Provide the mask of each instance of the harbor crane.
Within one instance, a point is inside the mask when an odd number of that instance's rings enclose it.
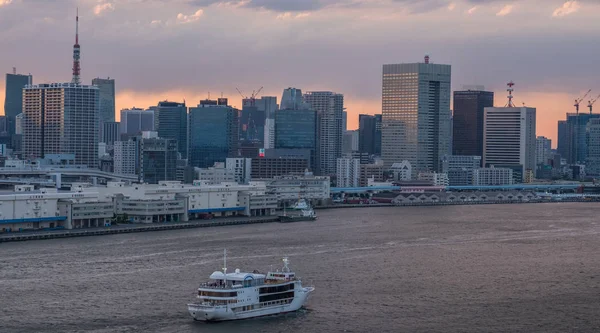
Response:
[[[593,99],[588,102],[588,105],[589,109],[591,115],[592,113],[592,108],[595,102],[600,98],[600,94],[595,98]]]

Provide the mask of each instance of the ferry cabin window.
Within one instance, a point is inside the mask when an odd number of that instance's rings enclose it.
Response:
[[[283,299],[292,298],[294,297],[294,291],[290,291],[285,293],[275,294],[260,296],[259,298],[259,302],[267,302],[279,300]]]
[[[261,287],[260,290],[260,294],[278,293],[283,292],[294,289],[294,284],[292,283],[281,286],[273,287]]]
[[[199,296],[212,297],[237,297],[237,292],[230,292],[210,291],[199,291],[198,294]]]

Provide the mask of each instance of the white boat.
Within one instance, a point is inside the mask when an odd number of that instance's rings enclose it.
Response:
[[[285,222],[308,221],[314,221],[317,217],[315,212],[311,206],[303,199],[299,199],[296,204],[291,207],[291,212],[287,213],[285,206],[284,207],[283,215],[280,216],[280,222]]]
[[[234,273],[227,273],[226,264],[222,271],[216,271],[211,274],[208,282],[201,284],[198,290],[199,303],[188,304],[188,310],[194,320],[207,321],[222,321],[244,319],[290,312],[300,309],[307,300],[314,287],[303,287],[300,279],[288,267],[289,262],[288,258],[283,258],[283,267],[281,271],[269,272],[265,275],[255,271],[251,273],[242,272],[237,268]]]

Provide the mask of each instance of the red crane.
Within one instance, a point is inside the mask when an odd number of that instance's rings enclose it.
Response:
[[[590,113],[591,115],[592,113],[592,108],[595,102],[600,98],[600,93],[596,98],[589,101],[588,104],[589,109]]]

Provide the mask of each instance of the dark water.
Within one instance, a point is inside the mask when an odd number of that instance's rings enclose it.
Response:
[[[320,217],[316,223],[267,224],[0,244],[0,332],[368,332],[600,332],[600,204],[561,203],[553,204],[382,208],[371,208],[319,211]],[[268,270],[271,264],[279,264],[281,256],[290,255],[291,265],[307,284],[313,284],[317,288],[304,311],[293,314],[217,324],[194,323],[187,313],[186,304],[194,299],[195,289],[212,271],[220,269],[223,248],[228,248],[228,269]]]

